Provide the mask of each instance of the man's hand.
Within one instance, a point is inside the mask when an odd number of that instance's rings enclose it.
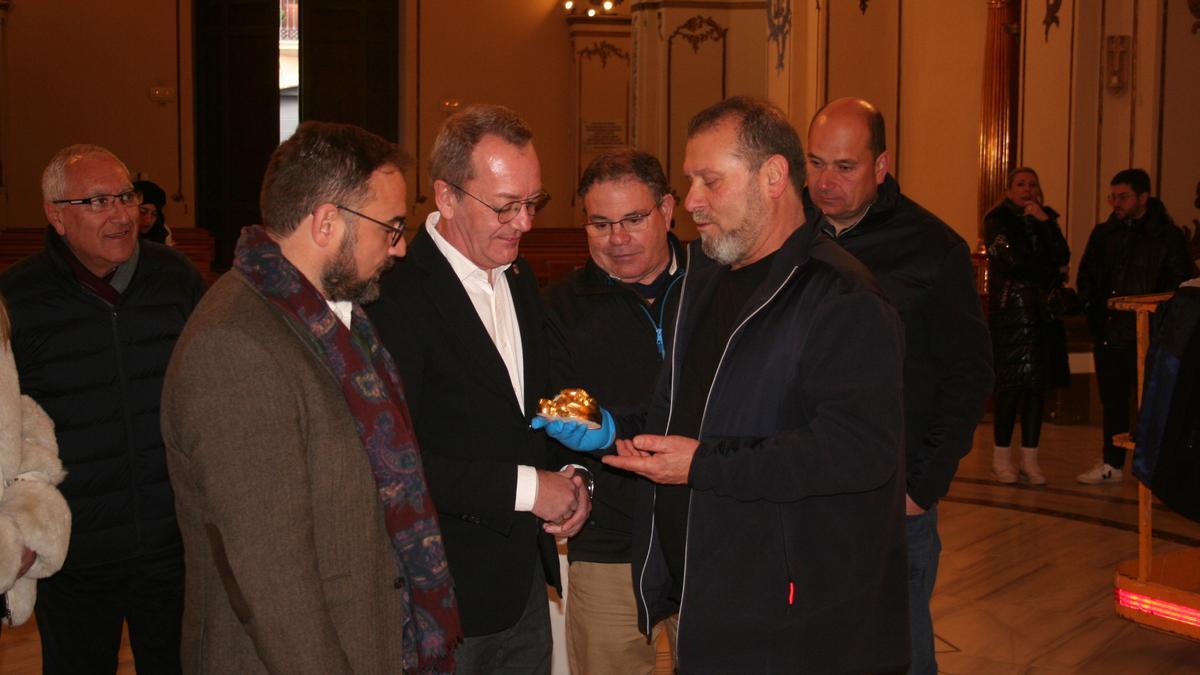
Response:
[[[567,466],[558,474],[568,476],[575,488],[578,502],[574,512],[560,522],[547,522],[542,525],[546,532],[558,536],[571,537],[578,533],[586,523],[590,514],[591,500],[583,477],[575,474],[575,467]]]
[[[558,472],[537,470],[538,481],[537,496],[532,511],[536,516],[548,523],[563,523],[577,513],[580,507],[580,496],[582,479],[573,479],[574,467],[568,467],[564,471]],[[586,501],[586,488],[582,488],[583,497]]]
[[[694,454],[699,444],[698,440],[681,436],[638,435],[631,440],[617,441],[618,454],[603,457],[602,461],[606,464],[641,475],[659,484],[686,484]]]
[[[922,508],[913,501],[911,497],[906,494],[906,516],[914,516],[924,514],[927,510]]]

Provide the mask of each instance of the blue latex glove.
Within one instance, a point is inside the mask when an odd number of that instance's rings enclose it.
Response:
[[[602,422],[600,428],[592,429],[582,422],[558,420],[551,420],[539,415],[534,417],[530,427],[535,430],[544,429],[547,435],[573,450],[584,452],[591,452],[608,448],[612,445],[615,439],[615,422],[607,410],[601,409]]]

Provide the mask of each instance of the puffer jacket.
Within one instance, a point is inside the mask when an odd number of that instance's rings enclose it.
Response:
[[[67,257],[72,255],[61,237],[48,226],[45,250],[24,259],[0,275],[0,292],[6,297],[13,325],[12,346],[23,390],[43,407],[55,424],[60,457],[68,475],[59,488],[71,508],[73,522],[69,552],[63,569],[79,569],[181,547],[159,424],[159,409],[163,376],[174,344],[204,288],[200,274],[182,254],[159,244],[140,242],[131,279],[116,304],[110,304],[77,282]]]
[[[984,221],[989,263],[989,325],[991,330],[997,390],[1028,388],[1038,389],[1063,385],[1066,354],[1061,324],[1049,314],[1046,303],[1048,294],[1063,283],[1061,268],[1069,261],[1070,251],[1057,223],[1058,214],[1052,209],[1044,208],[1050,220],[1042,222],[1024,216],[1018,205],[1006,199],[986,214]]]
[[[1160,200],[1150,197],[1145,215],[1140,219],[1122,220],[1113,215],[1106,221],[1097,225],[1090,236],[1078,268],[1077,289],[1084,304],[1093,341],[1098,345],[1129,346],[1136,344],[1136,320],[1133,312],[1108,310],[1107,301],[1112,297],[1170,291],[1197,274],[1196,264],[1188,254],[1184,233],[1171,219]]]

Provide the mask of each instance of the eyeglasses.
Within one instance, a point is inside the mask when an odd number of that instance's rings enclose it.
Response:
[[[615,226],[620,225],[626,233],[634,233],[642,231],[648,223],[649,217],[653,211],[661,206],[661,198],[652,208],[642,212],[637,212],[615,221],[600,220],[587,222],[584,225],[589,237],[600,238],[611,236]]]
[[[103,212],[115,205],[122,207],[132,207],[140,205],[142,201],[142,195],[139,191],[131,189],[118,194],[111,194],[95,195],[87,198],[51,200],[53,204],[83,206],[92,212]]]
[[[374,218],[344,206],[335,204],[336,208],[347,212],[372,222],[386,229],[391,233],[390,242],[390,247],[395,247],[404,235],[406,228],[406,221],[403,217],[399,217],[393,220],[394,225]]]
[[[540,191],[529,199],[511,201],[500,207],[495,207],[457,185],[447,182],[451,186],[471,197],[496,213],[499,223],[506,224],[515,219],[520,212],[521,208],[525,208],[530,218],[535,217],[538,212],[544,208],[550,199],[550,195],[544,191]]]

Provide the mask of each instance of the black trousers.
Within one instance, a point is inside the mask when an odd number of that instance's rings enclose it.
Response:
[[[1100,398],[1102,405],[1104,442],[1103,461],[1115,468],[1122,468],[1125,461],[1125,449],[1115,446],[1112,440],[1114,435],[1130,431],[1137,383],[1137,353],[1135,345],[1095,345],[1093,353]]]
[[[78,570],[64,570],[49,578],[39,581],[35,611],[42,647],[43,673],[47,675],[110,675],[116,672],[123,624],[127,622],[136,670],[140,675],[181,673],[180,649],[183,597],[184,568],[181,548],[121,562]]]

